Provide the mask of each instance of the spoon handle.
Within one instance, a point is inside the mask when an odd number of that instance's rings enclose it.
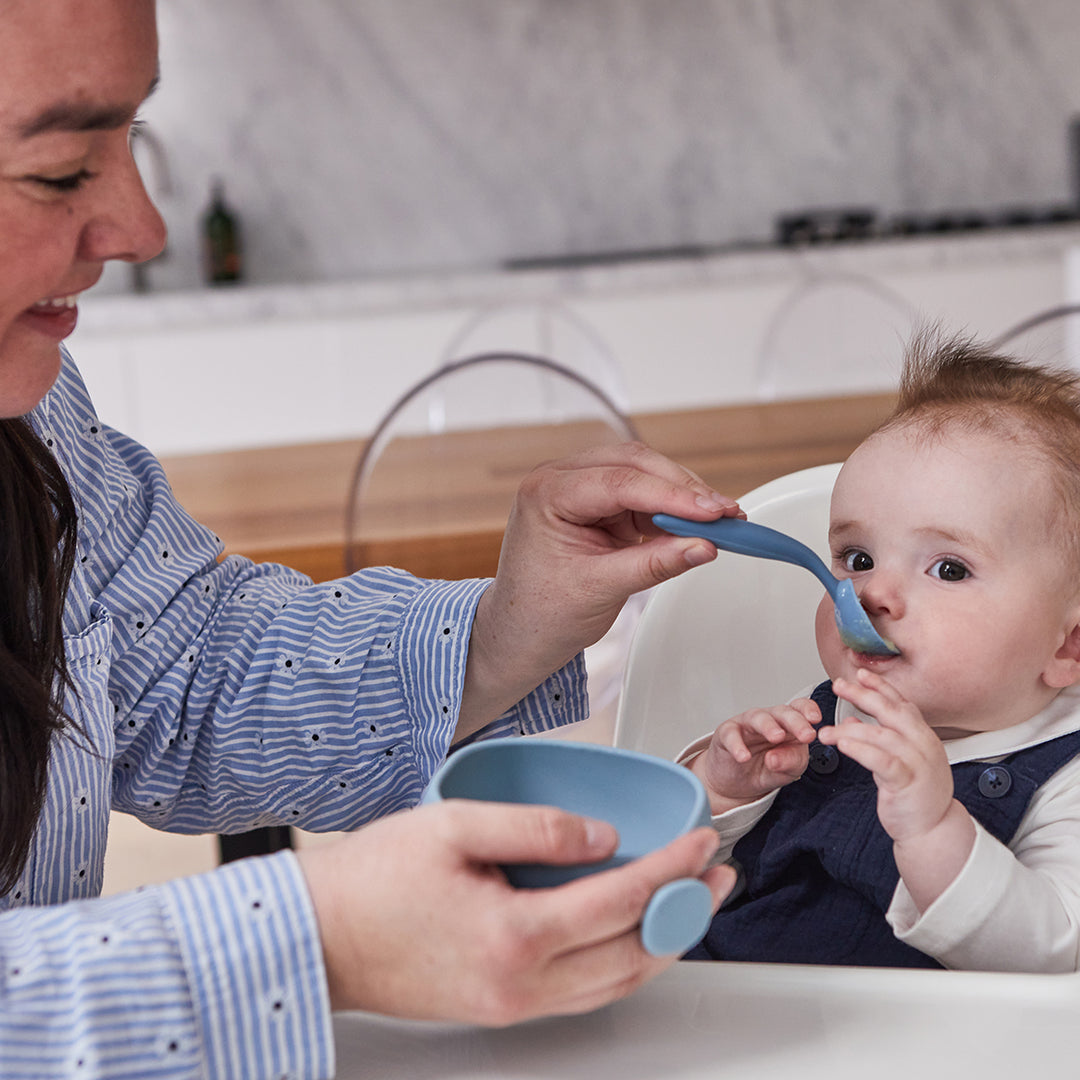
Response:
[[[726,517],[708,522],[699,522],[664,514],[656,514],[652,520],[659,528],[676,535],[701,537],[713,543],[717,548],[732,552],[790,563],[807,569],[817,577],[835,600],[838,582],[815,552],[804,544],[785,534],[765,526],[742,519]]]

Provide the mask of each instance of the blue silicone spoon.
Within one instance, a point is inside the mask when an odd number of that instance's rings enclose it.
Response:
[[[810,548],[786,534],[759,524],[737,518],[722,518],[709,522],[699,522],[664,514],[653,516],[653,523],[665,531],[676,535],[700,537],[711,541],[718,549],[790,563],[807,569],[819,579],[833,600],[837,627],[843,644],[860,653],[879,655],[896,655],[899,651],[892,643],[878,634],[861,604],[850,579],[840,580],[833,576],[819,557]]]

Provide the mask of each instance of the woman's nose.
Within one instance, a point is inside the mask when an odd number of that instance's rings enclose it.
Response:
[[[134,161],[128,153],[120,168],[102,177],[102,197],[100,205],[84,226],[80,247],[80,256],[89,261],[119,260],[133,263],[147,260],[162,252],[166,239],[166,229],[163,219],[150,199]]]

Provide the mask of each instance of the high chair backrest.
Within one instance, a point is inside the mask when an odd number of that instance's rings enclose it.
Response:
[[[711,731],[719,722],[750,707],[781,703],[822,677],[814,639],[814,615],[824,589],[810,572],[792,565],[721,551],[716,560],[654,588],[639,620],[626,667],[614,733],[614,745],[671,759],[692,740]],[[841,465],[828,464],[785,475],[748,493],[739,502],[750,519],[794,536],[815,550],[829,564],[827,537],[830,495]]]

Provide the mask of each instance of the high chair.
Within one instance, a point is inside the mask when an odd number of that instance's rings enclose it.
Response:
[[[716,560],[653,588],[637,626],[628,657],[615,725],[614,745],[671,759],[692,740],[711,731],[723,720],[752,706],[778,704],[822,677],[814,639],[814,614],[824,590],[808,571],[788,564],[721,551]],[[750,520],[778,529],[809,545],[828,563],[827,535],[830,495],[841,465],[829,464],[794,472],[762,485],[739,500]]]

